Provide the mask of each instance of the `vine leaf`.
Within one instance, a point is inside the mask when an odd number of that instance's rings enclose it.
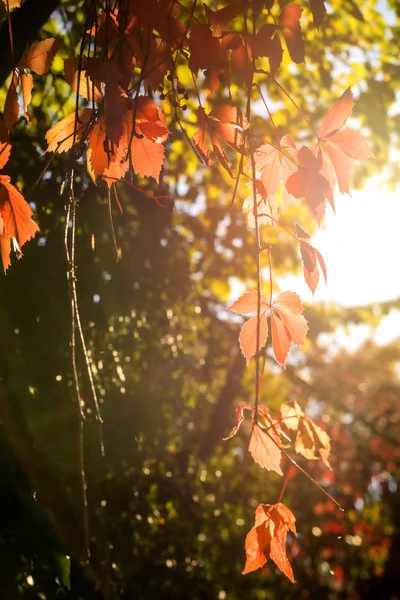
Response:
[[[256,171],[260,171],[260,179],[268,195],[274,195],[278,189],[281,182],[286,183],[287,179],[298,169],[298,161],[297,163],[298,154],[295,142],[291,135],[284,135],[281,139],[278,147],[269,144],[265,144],[259,147],[254,154]]]
[[[296,198],[305,200],[306,205],[312,217],[320,224],[325,213],[326,199],[328,199],[332,207],[334,207],[333,192],[330,184],[327,179],[321,172],[323,161],[321,153],[315,156],[307,146],[302,146],[298,154],[299,166],[298,170],[289,177],[286,183],[286,188],[288,192]]]
[[[41,75],[47,73],[50,69],[56,53],[61,47],[61,41],[53,38],[47,38],[47,39],[39,42],[29,49],[24,53],[19,64],[19,67],[24,68],[28,68],[37,74]]]
[[[73,112],[62,120],[56,123],[53,127],[48,130],[45,136],[48,143],[47,152],[54,152],[61,153],[70,150],[73,145],[74,137],[76,112]],[[75,137],[75,142],[78,144],[93,115],[93,111],[89,108],[78,110],[78,116]]]
[[[298,5],[294,3],[289,3],[282,8],[279,24],[265,23],[259,30],[253,42],[253,57],[265,56],[269,59],[271,71],[273,75],[279,68],[282,62],[283,52],[280,36],[282,34],[287,46],[290,56],[295,63],[300,63],[305,61],[305,52],[300,23],[302,8]]]
[[[270,557],[282,572],[289,578],[292,583],[295,583],[292,567],[286,555],[286,537],[289,530],[296,534],[295,518],[292,512],[282,503],[279,503],[274,505],[260,504],[255,511],[255,523],[253,527],[247,535],[245,543],[246,557],[246,561],[243,573],[244,574],[254,571],[263,566]]]
[[[225,7],[215,11],[211,9],[204,3],[203,4],[208,22],[213,31],[212,34],[216,37],[221,37],[223,33],[228,32],[228,23],[243,11],[243,2],[233,2]]]
[[[296,222],[295,227],[297,236],[300,240],[300,250],[303,263],[304,276],[307,284],[313,295],[318,285],[319,279],[319,274],[318,263],[324,276],[325,281],[327,284],[327,274],[325,262],[321,253],[306,240],[310,239],[310,235]]]
[[[317,460],[321,458],[327,467],[331,469],[328,459],[330,454],[330,439],[327,433],[314,423],[314,421],[305,415],[298,403],[295,399],[292,404],[285,403],[281,405],[281,414],[283,422],[286,428],[297,432],[295,444],[295,451],[309,460]]]
[[[260,305],[260,328],[259,350],[265,345],[268,335],[268,329],[266,315],[267,310],[270,309],[272,338],[272,345],[277,362],[284,367],[291,342],[300,345],[304,344],[308,328],[306,319],[301,314],[303,310],[300,298],[296,293],[288,291],[280,294],[270,305],[261,294]],[[253,316],[242,326],[239,336],[239,341],[242,352],[246,359],[246,363],[249,364],[251,357],[256,354],[257,322],[257,316]],[[226,309],[242,315],[252,312],[257,312],[257,292],[247,292]]]
[[[282,445],[279,435],[281,431],[278,423],[270,416],[268,408],[263,405],[258,405],[257,416],[257,420],[255,419],[256,413],[249,404],[243,404],[236,408],[236,424],[229,434],[224,440],[229,440],[237,433],[244,419],[244,411],[247,410],[252,413],[252,430],[248,449],[255,462],[267,470],[273,471],[282,476],[283,474],[280,464],[282,457],[282,453],[280,449]]]
[[[243,153],[245,148],[243,131],[249,129],[250,125],[248,121],[236,107],[229,105],[220,105],[214,109],[207,115],[202,107],[198,107],[198,117],[200,128],[193,137],[193,144],[208,167],[214,163],[210,157],[208,145],[208,136],[209,138],[215,155],[218,161],[225,170],[233,177],[232,163],[222,147],[220,140],[239,152]]]
[[[347,127],[343,129],[355,105],[354,99],[350,88],[348,88],[329,110],[322,121],[320,132],[320,139],[314,151],[316,155],[321,157],[325,168],[325,175],[332,167],[336,176],[340,192],[350,194],[350,182],[352,159],[359,160],[367,160],[371,155],[371,151],[365,138],[359,132]]]
[[[32,210],[30,206],[26,201],[21,193],[11,184],[9,176],[1,175],[0,180],[0,248],[2,261],[5,272],[10,264],[10,242],[13,241],[13,247],[19,259],[22,256],[21,247],[30,239],[34,236],[39,229],[38,225],[32,220]]]

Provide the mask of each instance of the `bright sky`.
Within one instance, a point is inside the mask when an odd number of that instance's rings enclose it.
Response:
[[[298,293],[305,302],[331,301],[344,306],[359,306],[389,300],[400,297],[400,188],[394,193],[389,192],[375,180],[370,180],[364,190],[353,192],[352,197],[338,195],[336,199],[336,215],[328,208],[325,222],[327,227],[318,231],[311,242],[322,254],[326,263],[328,275],[328,287],[322,277],[314,298],[304,282],[304,278],[290,276],[286,278],[284,287]],[[400,336],[400,312],[394,312],[382,320],[373,337],[378,343],[385,344]],[[337,331],[338,342],[350,348],[356,348],[371,332],[367,326],[350,327],[349,337],[343,332]]]

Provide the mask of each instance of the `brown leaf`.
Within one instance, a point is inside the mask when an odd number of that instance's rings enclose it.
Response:
[[[20,61],[19,66],[21,68],[28,68],[38,74],[43,74],[49,71],[55,55],[62,45],[61,41],[53,38],[49,38],[36,44],[30,49],[25,52]]]

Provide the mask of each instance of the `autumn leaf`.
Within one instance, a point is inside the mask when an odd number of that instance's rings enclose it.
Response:
[[[281,405],[281,410],[282,422],[286,428],[297,432],[295,444],[295,451],[309,460],[317,460],[321,458],[327,467],[331,468],[328,460],[330,452],[330,439],[327,433],[314,423],[314,421],[305,415],[298,403],[295,399],[292,404],[285,403]]]
[[[307,284],[313,295],[319,283],[319,273],[318,264],[321,269],[324,276],[325,282],[327,282],[327,275],[325,262],[320,252],[309,243],[310,236],[297,222],[295,225],[297,236],[300,242],[300,250],[303,263],[304,276]]]
[[[221,37],[223,33],[228,32],[228,23],[238,15],[243,12],[243,2],[231,2],[230,4],[220,9],[215,11],[211,9],[204,3],[203,4],[208,22],[213,31],[213,36],[217,37]]]
[[[36,73],[41,75],[49,71],[55,55],[62,45],[60,40],[57,40],[53,38],[47,38],[47,39],[39,42],[29,49],[24,53],[19,64],[19,68],[28,68]]]
[[[223,55],[221,45],[219,39],[214,36],[213,32],[207,24],[197,23],[192,26],[189,41],[190,54],[189,65],[191,70],[195,75],[199,69],[205,70],[214,67],[222,62]]]
[[[28,73],[22,73],[20,77],[22,97],[23,99],[23,110],[25,118],[29,121],[31,121],[31,116],[27,109],[28,104],[30,104],[32,97],[32,91],[34,86],[32,74]]]
[[[359,132],[347,127],[343,128],[353,109],[355,104],[352,93],[349,87],[329,110],[322,121],[320,132],[320,137],[314,153],[323,163],[325,170],[325,177],[329,178],[328,172],[331,167],[336,176],[340,192],[350,194],[350,182],[352,159],[359,160],[365,160],[371,156],[371,152],[367,142],[363,136]]]
[[[304,42],[302,38],[300,23],[302,8],[298,5],[294,3],[289,3],[283,7],[278,24],[266,23],[259,30],[252,44],[254,57],[265,56],[269,58],[271,72],[274,73],[278,70],[282,61],[283,52],[280,35],[284,38],[291,58],[296,63],[304,62],[305,58]]]
[[[76,127],[75,124],[76,113],[74,112],[55,124],[52,128],[48,130],[45,137],[48,143],[47,152],[54,152],[61,153],[70,150],[73,145],[75,131],[75,143],[79,143],[93,115],[92,109],[86,108],[78,111]]]
[[[279,435],[281,430],[277,422],[272,419],[266,406],[262,405],[258,405],[257,416],[257,421],[255,418],[255,410],[251,408],[248,404],[242,404],[236,410],[236,424],[224,441],[231,439],[238,431],[244,419],[244,410],[252,412],[252,430],[248,449],[254,460],[258,464],[263,468],[274,471],[279,475],[283,475],[280,465],[282,454],[280,447],[282,446]]]
[[[265,144],[259,147],[254,154],[256,171],[260,171],[260,178],[268,195],[272,195],[276,193],[281,182],[286,183],[287,179],[298,169],[297,157],[298,153],[294,139],[290,135],[286,135],[281,138],[278,147],[271,144]]]
[[[198,117],[200,126],[200,130],[195,133],[193,140],[194,145],[207,166],[211,166],[213,162],[210,157],[208,145],[208,138],[209,138],[215,155],[221,166],[227,170],[229,174],[233,177],[232,165],[229,158],[221,145],[220,140],[239,152],[244,152],[244,139],[243,132],[251,126],[240,110],[233,106],[227,105],[220,105],[214,109],[207,115],[201,106],[198,110]]]
[[[9,159],[11,150],[11,144],[6,141],[1,141],[0,139],[0,169],[1,169],[5,166]]]
[[[303,308],[299,296],[293,292],[282,292],[270,305],[262,294],[260,300],[260,329],[259,350],[265,345],[268,335],[266,312],[270,309],[272,341],[273,350],[278,363],[284,367],[291,342],[303,346],[308,329],[307,322],[301,314]],[[240,347],[248,365],[251,357],[256,354],[257,326],[257,316],[251,318],[242,326],[239,337]],[[248,292],[227,308],[237,314],[245,314],[257,311],[258,303],[256,292]]]
[[[292,583],[295,582],[292,568],[286,554],[286,538],[289,530],[296,534],[295,522],[295,518],[292,512],[285,506],[281,503],[273,505],[260,504],[257,508],[255,514],[255,525],[247,535],[245,543],[246,557],[246,563],[242,574],[246,574],[264,566],[267,560],[271,558],[282,572],[289,578]]]
[[[88,76],[86,71],[83,67],[80,71],[79,86],[79,95],[90,102],[100,103],[103,98],[103,94],[101,90],[101,82]],[[79,57],[64,59],[64,77],[67,82],[76,93],[78,89]]]
[[[269,307],[267,300],[261,295],[260,303],[261,311],[260,309],[259,346],[257,350],[257,316],[251,318],[242,326],[239,337],[239,342],[241,350],[246,359],[247,366],[252,356],[265,345],[268,335],[268,326],[266,314]],[[257,291],[247,292],[227,308],[237,314],[243,315],[257,311],[258,301]]]
[[[88,171],[93,181],[96,182],[97,177],[103,174],[109,163],[109,155],[106,151],[105,147],[106,141],[106,136],[105,127],[102,119],[100,119],[93,127],[90,132],[88,138],[87,163]]]
[[[300,199],[304,199],[310,213],[320,224],[325,213],[326,202],[327,198],[333,207],[333,194],[331,186],[328,180],[321,174],[322,164],[322,159],[321,155],[315,156],[308,147],[302,146],[299,151],[298,156],[299,166],[298,170],[289,177],[285,184],[288,192],[296,198]]]
[[[37,225],[32,219],[32,210],[22,195],[10,182],[10,177],[2,175],[0,178],[0,224],[1,254],[4,270],[7,269],[10,263],[10,243],[13,241],[14,248],[20,258],[21,254],[20,248],[30,239],[34,236],[39,229]]]
[[[20,109],[18,99],[17,87],[18,83],[18,75],[14,72],[8,89],[4,107],[3,120],[5,126],[9,131],[17,121],[19,116]]]

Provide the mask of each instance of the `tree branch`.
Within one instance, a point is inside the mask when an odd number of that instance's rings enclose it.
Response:
[[[59,5],[62,0],[30,0],[26,0],[22,7],[14,10],[11,14],[11,20],[12,32],[14,55],[17,65],[27,47],[34,39],[41,28],[47,21],[52,13]],[[0,87],[2,86],[13,68],[12,59],[10,48],[10,38],[7,20],[6,18],[0,28]]]

